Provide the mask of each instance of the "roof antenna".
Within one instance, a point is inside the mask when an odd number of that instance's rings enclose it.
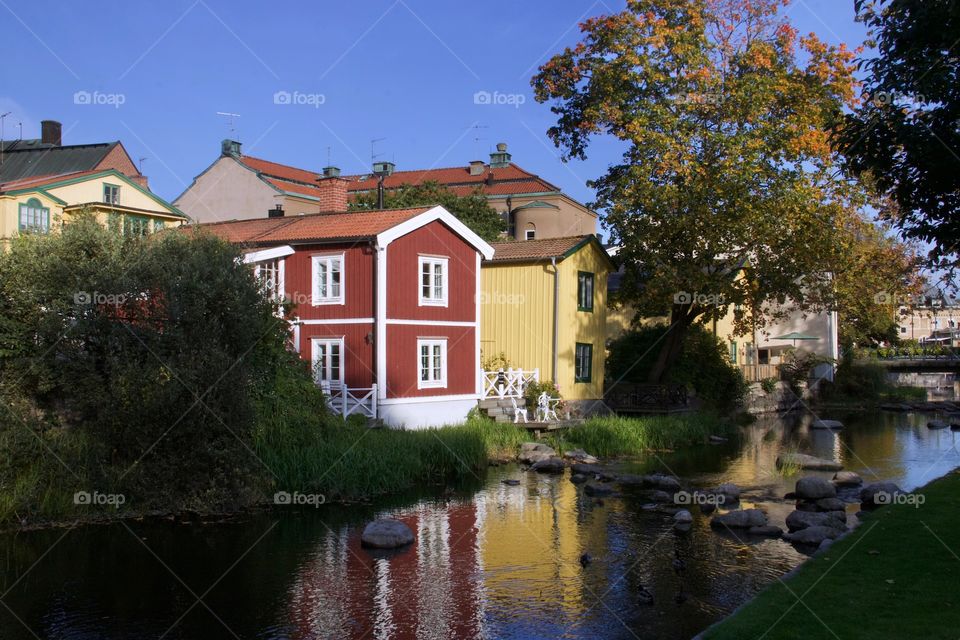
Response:
[[[3,162],[3,156],[4,146],[3,142],[4,138],[4,122],[6,117],[13,112],[8,111],[0,115],[0,166]]]
[[[227,112],[221,112],[217,111],[215,115],[226,117],[228,129],[231,139],[239,141],[236,134],[236,129],[234,119],[237,118],[241,118],[240,114],[233,113]]]
[[[139,167],[138,170],[141,175],[143,175],[143,162],[150,158],[147,157],[139,157],[138,160]]]
[[[377,158],[383,155],[382,153],[380,154],[376,153],[376,143],[383,141],[387,139],[386,137],[371,139],[371,164],[375,163]]]

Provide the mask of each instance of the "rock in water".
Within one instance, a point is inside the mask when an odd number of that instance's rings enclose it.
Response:
[[[740,488],[736,484],[730,483],[725,483],[720,485],[715,490],[714,488],[713,493],[719,496],[723,496],[724,500],[722,504],[730,504],[738,502],[740,498],[741,492]]]
[[[578,473],[573,473],[570,478],[570,481],[575,484],[580,484],[585,483],[589,479],[586,475]]]
[[[591,483],[584,484],[584,492],[589,496],[611,496],[614,492],[612,488],[606,485]]]
[[[862,485],[863,482],[861,477],[856,473],[849,471],[840,471],[833,476],[833,481],[836,486],[857,486]]]
[[[578,463],[589,464],[595,464],[599,461],[595,457],[589,454],[582,449],[576,449],[568,451],[563,454],[564,458],[572,460]]]
[[[766,525],[762,526],[750,527],[747,531],[748,534],[756,536],[778,538],[782,536],[783,532],[781,528],[773,525]]]
[[[843,427],[842,422],[835,420],[830,420],[816,419],[811,425],[812,428],[817,429],[842,429]]]
[[[798,499],[807,500],[818,500],[824,498],[836,498],[836,487],[830,482],[823,478],[812,476],[806,476],[797,480],[796,484],[795,493]]]
[[[718,528],[747,528],[763,526],[767,524],[767,517],[765,513],[758,509],[748,509],[744,510],[737,510],[715,516],[710,520],[711,527]]]
[[[552,448],[544,444],[535,442],[522,443],[520,452],[518,456],[518,461],[528,464],[532,464],[538,461],[550,458],[556,456],[556,451]]]
[[[807,470],[840,471],[844,467],[839,463],[805,454],[797,453],[784,453],[776,458],[776,465],[779,469],[785,466],[792,467],[796,467]]]
[[[387,549],[397,548],[412,543],[415,538],[411,529],[405,524],[397,520],[387,519],[381,519],[368,523],[361,534],[361,542],[363,546],[374,548]]]
[[[530,470],[542,473],[552,473],[556,474],[564,472],[566,466],[563,460],[555,457],[542,459],[532,464]]]
[[[946,429],[951,425],[943,421],[937,420],[932,420],[927,423],[928,428],[933,430]]]
[[[674,514],[673,519],[676,524],[689,524],[693,522],[693,518],[692,514],[687,510],[683,509],[678,511]]]

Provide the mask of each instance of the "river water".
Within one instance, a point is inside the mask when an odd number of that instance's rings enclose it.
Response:
[[[726,614],[804,560],[810,552],[780,540],[745,538],[715,532],[695,507],[693,528],[686,536],[674,533],[670,516],[644,508],[644,499],[630,495],[594,500],[563,476],[538,475],[507,464],[450,491],[398,496],[371,506],[328,506],[262,513],[218,523],[132,522],[0,535],[0,639],[281,638],[689,638]],[[797,451],[838,460],[868,481],[891,480],[910,491],[960,465],[959,433],[925,427],[932,414],[833,413],[848,426],[840,433],[809,429],[809,417],[762,420],[744,429],[742,438],[623,463],[624,471],[674,473],[692,486],[708,487],[731,481],[743,487],[743,507],[758,505],[767,510],[772,524],[780,525],[794,506],[781,498],[797,479],[777,474],[774,461],[781,451]],[[360,547],[359,530],[373,517],[404,519],[415,531],[418,541],[401,553],[374,555]],[[679,556],[686,568],[679,576],[672,563]],[[848,506],[849,522],[855,525],[857,505]],[[585,568],[578,561],[584,552],[593,558]],[[652,605],[639,598],[643,591],[653,594]],[[500,481],[518,478],[518,487]]]

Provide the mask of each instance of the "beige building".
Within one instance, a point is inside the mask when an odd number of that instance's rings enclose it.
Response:
[[[377,191],[380,179],[377,175],[341,176],[338,168],[328,167],[321,173],[289,166],[243,154],[240,142],[223,140],[220,156],[196,178],[184,192],[174,200],[174,205],[197,221],[210,222],[264,217],[278,206],[288,215],[341,210],[347,205],[330,197],[325,181],[346,180],[348,198]],[[401,186],[435,182],[462,196],[478,191],[487,197],[492,207],[503,216],[509,228],[507,235],[517,240],[538,239],[593,234],[597,232],[597,214],[564,193],[556,186],[514,164],[506,144],[500,143],[487,162],[476,160],[459,167],[395,171],[392,163],[377,163],[383,174],[383,188],[388,191]]]
[[[901,340],[916,340],[920,342],[936,341],[936,342],[956,344],[960,338],[960,303],[954,298],[945,295],[940,291],[930,290],[914,304],[899,306],[897,313],[898,335]]]

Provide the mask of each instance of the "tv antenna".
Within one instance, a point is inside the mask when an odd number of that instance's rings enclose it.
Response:
[[[484,137],[480,137],[480,129],[489,129],[489,125],[474,124],[471,128],[477,130],[473,141],[476,143],[487,139]]]
[[[9,111],[0,115],[0,165],[3,161],[3,156],[4,146],[3,142],[4,138],[4,126],[5,118],[13,113]]]
[[[233,113],[227,112],[221,112],[217,111],[216,115],[224,117],[227,119],[227,124],[230,135],[232,139],[236,139],[236,129],[234,119],[237,118],[241,118],[240,114]]]
[[[381,137],[379,138],[371,139],[371,163],[374,163],[377,159],[383,155],[382,153],[378,154],[376,152],[376,143],[381,142],[387,139],[386,137]]]
[[[141,175],[143,174],[143,162],[149,159],[148,157],[139,157],[138,160],[139,167],[138,170]]]

